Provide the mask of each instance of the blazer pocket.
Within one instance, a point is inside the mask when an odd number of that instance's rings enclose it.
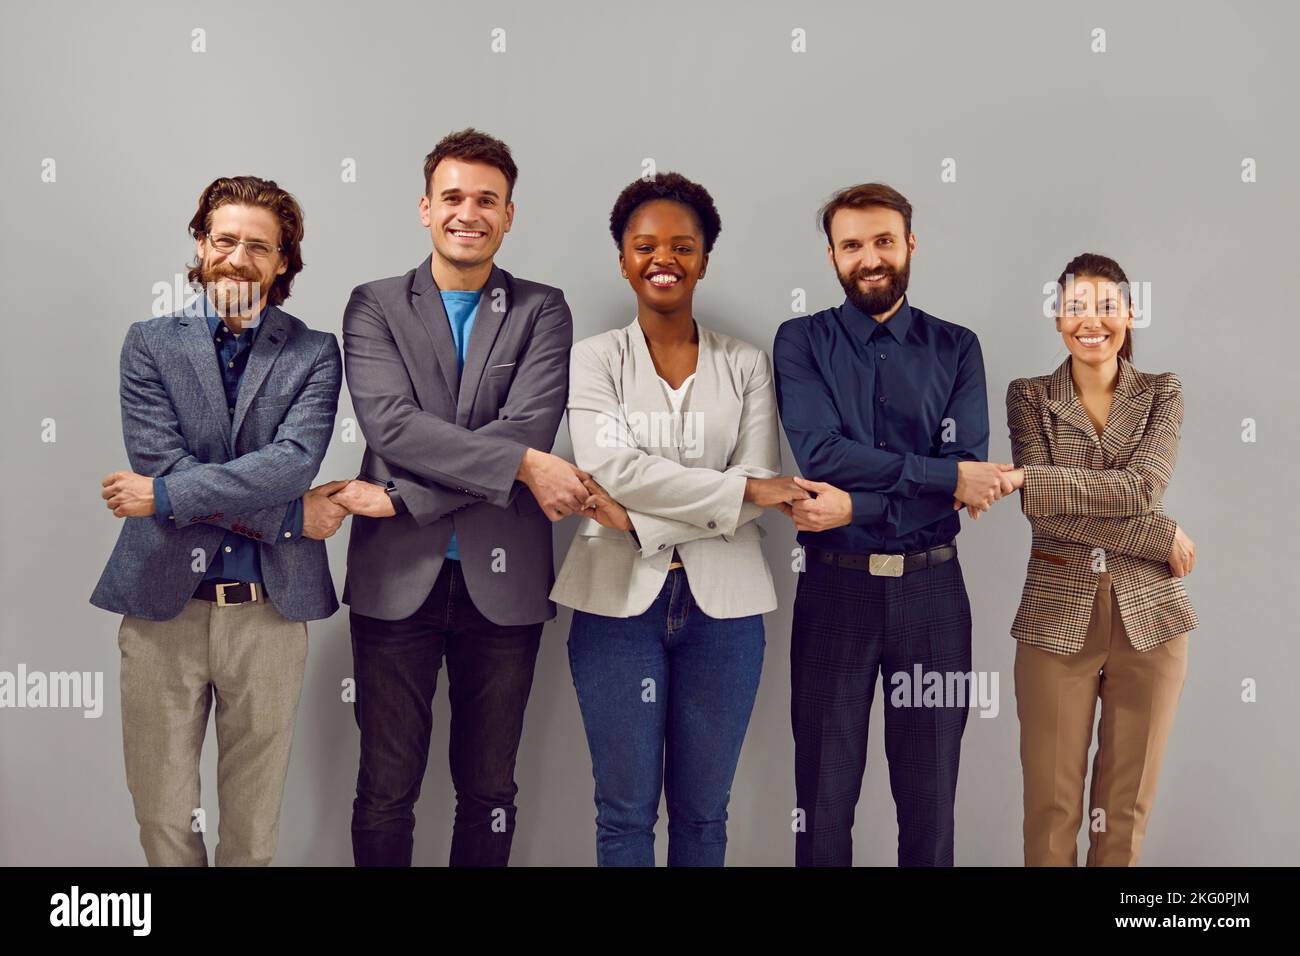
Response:
[[[541,507],[529,489],[526,487],[521,489],[517,494],[514,501],[514,506],[517,514],[522,516],[541,512]]]
[[[628,532],[608,527],[600,524],[593,519],[584,519],[584,523],[578,527],[577,535],[583,537],[595,537],[614,538],[631,544],[631,540]]]
[[[296,397],[294,394],[281,394],[279,395],[267,395],[259,396],[250,403],[249,408],[250,413],[266,410],[282,410],[293,404]]]
[[[746,523],[737,528],[734,534],[730,535],[720,535],[722,539],[729,542],[737,541],[754,540],[760,539],[767,536],[767,531],[755,520]]]

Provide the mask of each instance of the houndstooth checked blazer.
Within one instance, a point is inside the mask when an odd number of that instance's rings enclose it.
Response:
[[[1084,645],[1100,572],[1110,571],[1123,623],[1134,649],[1145,651],[1195,628],[1199,622],[1179,578],[1173,576],[1167,564],[1177,523],[1162,512],[1162,496],[1174,469],[1183,414],[1181,383],[1175,373],[1145,374],[1120,357],[1118,380],[1105,427],[1100,437],[1073,388],[1068,357],[1051,375],[1012,380],[1005,399],[1014,463],[1026,471],[1020,504],[1032,527],[1032,548],[1022,598],[1010,632],[1017,639],[1056,653],[1073,654]]]

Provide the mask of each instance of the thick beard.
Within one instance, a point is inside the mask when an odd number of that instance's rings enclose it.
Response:
[[[881,267],[888,269],[890,274],[885,286],[866,291],[862,290],[857,281],[860,276],[872,270],[860,269],[856,271],[846,279],[837,271],[837,275],[849,301],[866,315],[872,316],[882,314],[890,310],[907,290],[910,276],[910,252],[902,270],[895,270],[885,264]]]
[[[217,314],[223,318],[233,316],[250,316],[254,313],[261,296],[260,280],[256,277],[250,278],[237,272],[233,273],[236,277],[249,283],[244,292],[238,288],[229,289],[221,284],[219,280],[224,276],[233,274],[231,270],[225,269],[219,272],[206,265],[201,270],[202,290],[207,296]]]

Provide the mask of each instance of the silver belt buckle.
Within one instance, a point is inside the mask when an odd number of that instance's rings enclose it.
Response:
[[[874,553],[869,556],[869,573],[879,576],[901,577],[904,572],[904,554],[878,554]]]
[[[234,602],[228,602],[225,597],[225,588],[235,586],[235,583],[226,582],[228,583],[219,583],[215,585],[217,599],[216,603],[218,607],[239,606],[245,603],[252,603],[259,600],[257,590],[258,586],[255,582],[250,584],[250,598],[248,601]]]

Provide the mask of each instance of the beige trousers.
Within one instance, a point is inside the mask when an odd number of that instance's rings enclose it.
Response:
[[[215,860],[217,866],[268,865],[274,855],[294,721],[302,687],[308,643],[306,623],[287,620],[263,595],[263,600],[225,607],[191,598],[177,618],[159,622],[125,616],[120,627],[122,717],[126,774],[147,861],[152,866],[206,866],[207,856],[203,834],[207,818],[200,801],[200,759],[211,703],[215,697],[218,756],[217,788],[219,828]]]
[[[1187,633],[1178,636],[1142,653],[1133,648],[1122,622],[1109,572],[1101,575],[1085,644],[1079,652],[1065,656],[1019,642],[1015,661],[1015,683],[1024,784],[1024,857],[1026,866],[1076,866],[1078,833],[1082,820],[1084,784],[1098,698],[1101,706],[1090,794],[1088,866],[1136,866],[1157,786],[1163,756],[1187,670]]]

